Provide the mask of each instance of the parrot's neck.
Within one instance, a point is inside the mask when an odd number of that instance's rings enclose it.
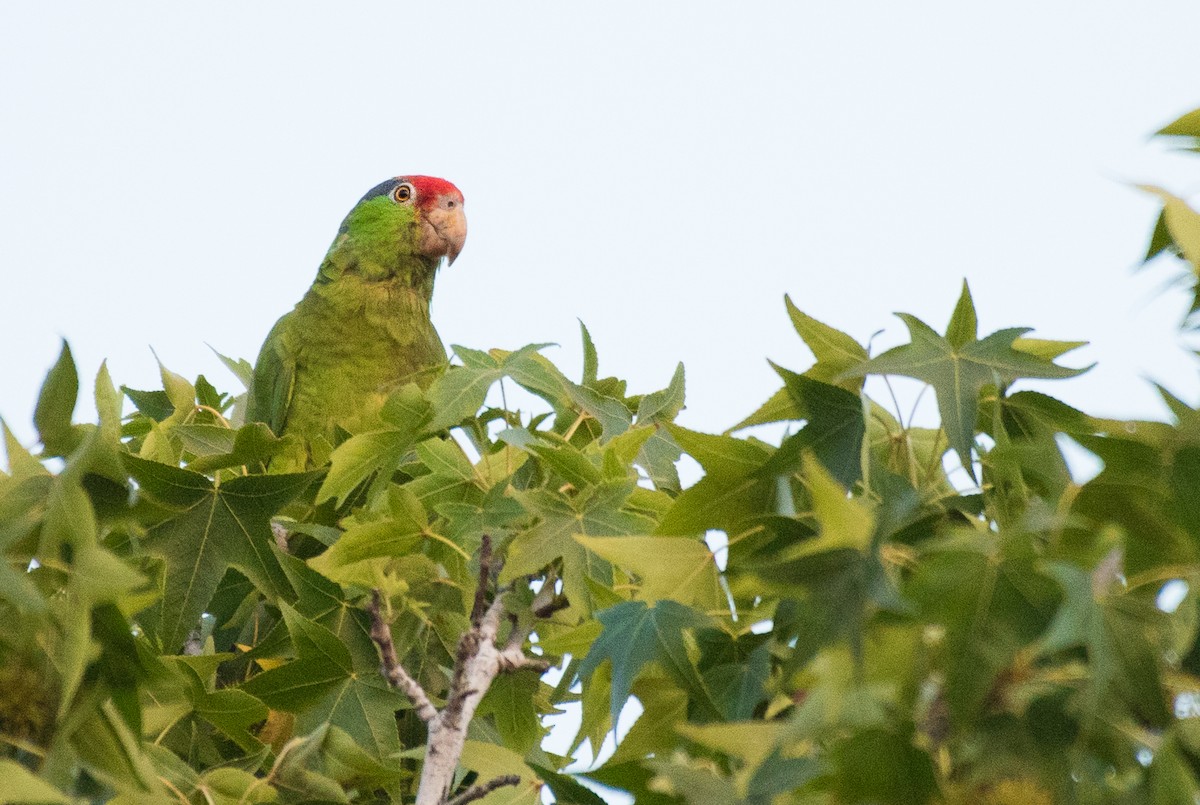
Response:
[[[423,301],[426,311],[431,301],[436,273],[442,259],[413,254],[404,254],[386,250],[367,250],[354,247],[353,242],[340,237],[330,249],[321,267],[316,281],[317,285],[350,281],[368,286],[379,284],[378,292],[385,296],[398,295],[415,297]]]

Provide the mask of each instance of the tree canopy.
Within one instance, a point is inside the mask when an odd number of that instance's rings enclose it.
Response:
[[[162,389],[118,388],[102,365],[93,383],[97,422],[75,422],[80,376],[67,345],[43,384],[34,418],[40,443],[30,450],[3,428],[8,458],[0,491],[0,802],[411,803],[435,729],[466,713],[448,802],[510,803],[604,803],[603,785],[649,805],[764,803],[1193,803],[1200,794],[1200,597],[1200,411],[1161,388],[1171,421],[1119,421],[1089,415],[1036,388],[1086,372],[1068,354],[1084,342],[1039,340],[1024,325],[981,334],[967,283],[943,329],[901,313],[910,340],[880,355],[786,300],[786,313],[816,360],[802,371],[778,366],[780,390],[724,433],[698,433],[674,421],[686,402],[684,367],[647,394],[601,372],[595,344],[582,328],[583,376],[571,380],[533,345],[512,351],[454,347],[455,363],[426,391],[410,384],[390,396],[380,430],[344,435],[327,464],[304,473],[271,472],[271,458],[290,446],[262,424],[240,425],[240,394],[162,369]],[[1200,214],[1170,192],[1147,187],[1164,201],[1146,259],[1167,255],[1200,288]],[[941,422],[920,428],[863,390],[870,375],[910,377],[929,385]],[[566,769],[581,745],[598,751],[632,697],[642,710],[600,765],[574,774]],[[543,749],[547,716],[577,706],[578,732],[562,756]],[[1200,151],[1200,111],[1159,132]],[[1063,456],[1067,442],[1094,454],[1103,469],[1081,480]],[[464,670],[483,642],[503,656],[487,674]],[[495,387],[523,389],[526,409],[490,404]],[[676,464],[686,454],[704,471],[696,484],[682,484]],[[783,438],[766,440],[756,425],[791,423]],[[244,383],[251,366],[224,359]]]

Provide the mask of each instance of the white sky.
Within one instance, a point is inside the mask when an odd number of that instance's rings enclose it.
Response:
[[[205,345],[252,360],[271,323],[302,296],[343,214],[368,187],[398,172],[449,177],[465,192],[471,232],[462,258],[440,278],[433,315],[445,342],[484,348],[550,340],[564,345],[547,353],[574,374],[580,362],[576,317],[588,323],[599,346],[602,372],[620,374],[641,392],[663,386],[679,359],[688,367],[687,425],[719,431],[755,408],[779,385],[765,357],[801,371],[811,360],[784,315],[785,291],[807,312],[863,340],[886,326],[878,346],[895,343],[905,331],[891,311],[908,310],[942,330],[966,275],[975,293],[983,330],[1027,324],[1043,336],[1092,341],[1071,362],[1101,361],[1089,377],[1041,387],[1100,414],[1158,416],[1162,409],[1143,376],[1154,377],[1195,402],[1200,384],[1174,329],[1188,301],[1183,292],[1156,293],[1168,271],[1130,274],[1145,245],[1156,206],[1127,183],[1154,180],[1183,193],[1200,191],[1200,162],[1146,143],[1148,133],[1200,103],[1195,43],[1200,3],[1144,0],[1133,2],[891,3],[338,3],[7,3],[0,7],[0,412],[26,442],[37,389],[64,336],[71,341],[87,387],[104,357],[117,383],[154,388],[158,371],[149,347],[181,375],[209,374],[223,388],[235,385]]]

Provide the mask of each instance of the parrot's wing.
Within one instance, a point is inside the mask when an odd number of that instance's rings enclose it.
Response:
[[[277,436],[282,434],[285,427],[295,380],[295,359],[288,349],[285,336],[287,315],[278,321],[265,341],[255,366],[247,401],[246,422],[264,422]]]

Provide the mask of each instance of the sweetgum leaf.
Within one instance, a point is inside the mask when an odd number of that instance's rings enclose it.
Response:
[[[728,429],[727,434],[757,425],[768,424],[776,422],[799,420],[804,418],[804,414],[798,406],[794,397],[785,386],[775,392],[770,398],[751,414]],[[856,381],[855,386],[861,386],[861,381]]]
[[[707,472],[705,477],[679,495],[658,523],[654,533],[668,535],[699,535],[710,529],[718,529],[734,535],[750,519],[760,515],[776,495],[776,478],[759,472],[775,450],[759,442],[722,435],[703,434],[671,423],[662,425],[682,450],[697,460]]]
[[[725,597],[720,585],[715,558],[706,545],[699,540],[679,537],[626,536],[622,537],[591,537],[576,534],[575,540],[587,549],[614,564],[635,573],[640,581],[637,598],[651,604],[662,599],[669,599],[708,611],[724,609]]]
[[[963,300],[955,311],[963,311],[952,322],[957,343],[938,334],[922,321],[908,314],[897,314],[905,323],[911,336],[911,343],[896,347],[843,373],[843,377],[856,377],[871,374],[894,374],[912,377],[929,383],[934,389],[943,424],[949,441],[972,480],[977,480],[971,458],[971,450],[975,437],[979,395],[985,386],[1004,386],[1022,378],[1060,379],[1077,376],[1092,367],[1072,369],[1015,349],[1012,344],[1030,328],[1011,328],[998,331],[980,340],[967,337],[970,328],[962,322],[973,316],[973,306],[968,317],[969,292],[964,285]]]
[[[613,724],[628,697],[633,680],[647,663],[654,662],[703,704],[719,714],[721,709],[713,700],[688,653],[685,637],[686,631],[708,625],[708,619],[695,610],[670,600],[661,600],[651,608],[641,601],[624,602],[595,614],[605,628],[581,664],[578,674],[586,680],[603,661],[610,661],[612,670],[610,706]]]
[[[946,701],[954,724],[971,724],[983,708],[997,677],[1011,664],[1019,651],[1041,635],[1050,623],[1061,599],[1056,583],[1026,560],[1006,560],[996,554],[997,546],[986,537],[971,536],[944,545],[923,558],[905,592],[923,608],[924,615],[945,628]]]
[[[66,456],[75,448],[77,441],[72,425],[72,417],[77,400],[79,388],[78,375],[69,346],[64,340],[58,359],[46,378],[40,391],[34,415],[34,422],[47,456]]]
[[[803,453],[811,452],[842,485],[850,487],[862,477],[861,459],[862,445],[866,430],[861,399],[857,394],[771,364],[785,381],[785,387],[807,419],[805,426],[781,444],[780,448],[758,472],[764,476],[784,475],[794,472]]]
[[[816,364],[805,372],[806,376],[822,382],[840,384],[849,391],[857,393],[861,388],[863,380],[853,377],[845,378],[841,377],[847,370],[868,359],[868,353],[860,344],[847,334],[821,322],[802,312],[794,305],[789,297],[785,295],[785,303],[794,327],[816,358]]]
[[[894,805],[917,805],[934,800],[938,792],[934,763],[928,754],[914,746],[910,736],[880,729],[862,730],[832,747],[831,756],[834,765],[833,786],[842,802],[894,803]]]
[[[1164,727],[1170,720],[1171,716],[1155,647],[1147,636],[1156,632],[1164,614],[1148,602],[1115,591],[1099,573],[1090,573],[1074,565],[1059,562],[1050,565],[1047,570],[1061,586],[1066,599],[1039,644],[1040,653],[1047,654],[1079,646],[1086,647],[1090,670],[1085,699],[1086,714],[1091,719],[1110,717],[1114,706],[1112,694],[1117,693],[1139,719],[1157,727]]]
[[[1193,110],[1183,115],[1165,126],[1156,132],[1156,136],[1183,136],[1200,138],[1200,110]]]
[[[662,390],[643,396],[639,404],[636,414],[638,424],[656,421],[672,421],[683,408],[685,399],[685,373],[683,364],[679,362],[668,386]]]
[[[238,569],[271,599],[288,599],[294,594],[279,564],[269,525],[270,518],[318,477],[319,473],[237,477],[218,486],[201,474],[132,456],[125,456],[126,465],[145,493],[173,510],[172,516],[152,527],[144,540],[148,551],[164,559],[163,597],[157,609],[156,635],[168,652],[182,645],[208,603],[230,564]]]
[[[580,323],[583,352],[583,364],[581,384],[587,386],[595,383],[598,378],[598,359],[596,347],[585,324],[581,320]]]
[[[251,678],[242,688],[271,707],[296,714],[296,732],[307,733],[327,723],[341,728],[377,760],[385,760],[401,749],[394,712],[409,705],[402,695],[389,687],[375,668],[368,672],[357,671],[352,653],[332,631],[284,605],[281,609],[298,655],[297,659]]]
[[[1172,242],[1191,266],[1193,273],[1200,275],[1200,214],[1182,199],[1158,187],[1147,185],[1143,185],[1138,188],[1158,197],[1163,203],[1163,219]]]
[[[13,760],[0,758],[0,779],[4,780],[4,799],[11,802],[29,803],[33,805],[71,805],[75,800],[64,794],[49,783]]]
[[[152,390],[146,391],[134,389],[126,386],[121,386],[121,390],[134,404],[140,413],[158,422],[164,421],[174,413],[175,409],[166,392],[161,390]]]
[[[630,481],[600,483],[579,497],[569,497],[564,493],[547,489],[536,489],[513,493],[529,512],[539,518],[537,524],[516,536],[509,548],[506,563],[501,574],[501,582],[505,583],[526,574],[534,573],[561,557],[563,561],[563,577],[564,589],[574,611],[588,615],[596,605],[595,595],[586,582],[593,581],[609,587],[612,583],[612,569],[610,564],[572,538],[577,535],[594,535],[607,536],[645,533],[654,526],[654,519],[626,507],[635,485]]]

